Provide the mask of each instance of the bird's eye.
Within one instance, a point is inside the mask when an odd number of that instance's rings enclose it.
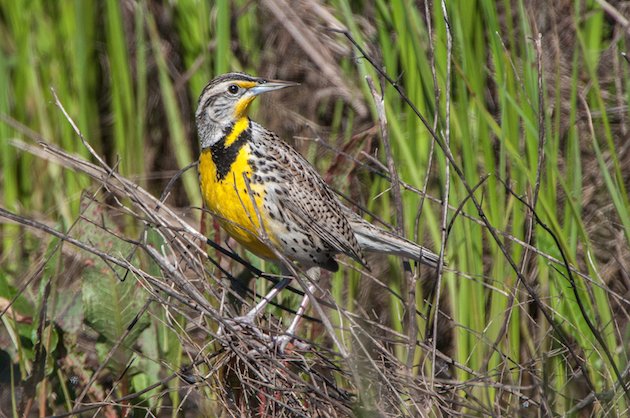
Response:
[[[229,93],[232,94],[237,94],[239,90],[239,87],[237,85],[233,84],[231,85],[229,85],[228,90]]]

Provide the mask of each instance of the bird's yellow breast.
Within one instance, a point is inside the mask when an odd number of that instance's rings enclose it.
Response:
[[[202,150],[199,161],[199,171],[201,190],[206,206],[217,218],[222,227],[234,238],[249,250],[259,256],[270,259],[275,258],[274,254],[258,237],[260,228],[259,213],[265,224],[265,213],[263,209],[263,200],[265,196],[265,191],[263,185],[251,182],[252,174],[252,168],[249,163],[250,155],[250,144],[245,140],[238,142],[250,124],[248,120],[236,122],[232,131],[222,143],[217,144],[210,148]],[[250,179],[249,184],[250,194],[247,189],[245,176]]]

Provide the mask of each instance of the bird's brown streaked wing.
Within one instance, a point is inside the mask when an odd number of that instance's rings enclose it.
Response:
[[[346,254],[367,267],[362,251],[349,223],[345,216],[341,205],[336,196],[313,167],[296,151],[274,134],[268,151],[273,159],[283,162],[283,166],[289,173],[283,186],[286,190],[286,197],[283,201],[285,209],[294,220],[305,230],[317,236],[336,251]]]

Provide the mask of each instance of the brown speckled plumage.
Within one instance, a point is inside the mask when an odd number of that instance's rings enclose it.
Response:
[[[254,122],[251,122],[252,136],[250,162],[254,173],[253,182],[263,184],[266,191],[263,208],[269,218],[269,228],[273,234],[280,238],[279,242],[284,254],[308,267],[316,265],[332,270],[336,270],[337,264],[334,259],[334,254],[343,253],[366,265],[361,248],[344,213],[342,206],[336,196],[311,165],[298,153],[275,134]]]
[[[345,254],[367,266],[363,251],[393,254],[413,259],[433,267],[437,266],[438,256],[414,243],[368,223],[342,204],[310,163],[275,134],[246,117],[247,105],[261,92],[288,86],[292,83],[270,81],[237,73],[232,73],[221,76],[210,82],[201,95],[196,117],[202,152],[199,166],[202,191],[207,207],[220,218],[225,229],[250,250],[262,257],[274,259],[275,253],[256,236],[260,227],[256,218],[259,213],[266,233],[277,250],[289,259],[299,263],[303,268],[320,267],[330,270],[337,270],[336,254]],[[242,177],[248,177],[252,192],[250,197]]]

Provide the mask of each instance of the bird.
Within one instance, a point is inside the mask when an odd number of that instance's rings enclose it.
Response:
[[[256,77],[238,71],[217,76],[206,85],[199,97],[195,118],[200,147],[198,166],[201,193],[206,207],[215,217],[223,229],[247,250],[264,259],[280,264],[283,257],[307,272],[317,272],[321,269],[337,271],[339,267],[336,257],[343,254],[367,267],[365,252],[372,252],[395,255],[416,261],[437,269],[439,257],[431,251],[413,242],[368,222],[342,203],[333,190],[305,158],[275,133],[249,118],[248,111],[251,103],[261,94],[299,85],[299,83]],[[270,293],[242,319],[251,322],[277,293],[290,283],[290,277],[277,283]],[[288,329],[293,332],[295,320]],[[299,306],[303,313],[305,301]]]

